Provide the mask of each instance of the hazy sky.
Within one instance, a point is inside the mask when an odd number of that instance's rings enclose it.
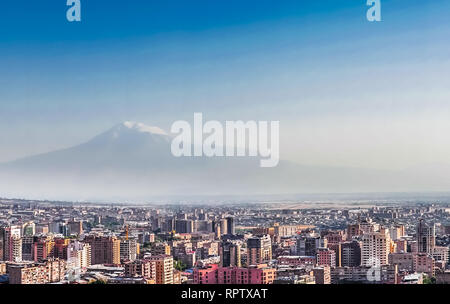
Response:
[[[305,164],[378,168],[402,168],[430,163],[450,163],[450,17],[450,2],[446,0],[382,0],[382,23],[370,23],[366,21],[366,0],[282,0],[216,0],[128,1],[82,0],[82,23],[67,23],[65,0],[25,1],[2,1],[0,16],[0,162],[81,143],[121,122],[131,120],[159,126],[167,130],[174,120],[185,119],[192,121],[194,112],[203,112],[206,120],[280,120],[281,136],[281,157]]]

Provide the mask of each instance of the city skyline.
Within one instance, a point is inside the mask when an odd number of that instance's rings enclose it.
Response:
[[[91,284],[120,285],[128,284],[139,285],[178,285],[183,293],[199,295],[198,285],[267,285],[297,285],[388,284],[400,285],[445,284],[450,283],[449,270],[450,223],[448,217],[450,210],[449,199],[438,202],[431,200],[412,201],[392,198],[379,201],[360,201],[347,205],[336,203],[318,206],[310,203],[310,209],[302,206],[308,202],[274,204],[270,202],[253,203],[245,205],[150,205],[130,206],[111,204],[24,201],[0,199],[0,284],[50,284],[69,285]]]

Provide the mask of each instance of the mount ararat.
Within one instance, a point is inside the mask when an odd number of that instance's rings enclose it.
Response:
[[[109,201],[113,200],[136,201],[148,201],[155,197],[204,195],[209,196],[236,195],[256,195],[310,193],[352,193],[371,192],[446,191],[450,189],[450,169],[440,166],[440,174],[422,167],[401,171],[388,171],[354,168],[306,166],[282,160],[276,168],[260,168],[258,157],[222,157],[218,158],[196,157],[174,157],[170,151],[172,136],[160,128],[147,126],[140,123],[124,122],[82,144],[65,149],[15,160],[11,162],[0,164],[0,197],[85,201]]]

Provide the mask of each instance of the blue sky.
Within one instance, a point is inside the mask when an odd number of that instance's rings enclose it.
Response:
[[[192,120],[193,111],[202,111],[206,119],[280,120],[284,139],[284,157],[300,162],[333,165],[389,167],[398,161],[406,151],[417,150],[401,165],[406,166],[434,159],[445,162],[450,148],[436,132],[449,126],[445,123],[449,106],[450,2],[445,0],[422,1],[416,0],[382,0],[382,23],[369,23],[366,19],[367,7],[364,0],[256,1],[217,0],[127,1],[82,0],[82,23],[68,23],[66,18],[65,0],[44,0],[40,1],[3,1],[0,10],[0,134],[0,161],[69,146],[82,142],[120,122],[127,120],[139,121],[168,129],[173,121],[181,119]],[[415,145],[418,139],[429,140],[419,147]],[[438,147],[440,155],[432,154]]]

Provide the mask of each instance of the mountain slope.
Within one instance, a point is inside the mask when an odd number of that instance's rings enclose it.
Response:
[[[138,123],[126,122],[115,127],[85,143],[71,148],[25,158],[12,162],[0,165],[0,196],[12,197],[79,200],[146,200],[155,196],[174,195],[250,195],[259,194],[359,192],[419,191],[436,190],[444,191],[450,189],[450,180],[447,171],[439,176],[439,180],[434,179],[431,173],[422,174],[418,171],[393,172],[361,169],[303,166],[282,160],[277,168],[259,168],[259,158],[242,157],[218,158],[173,157],[170,150],[172,137],[159,128],[146,126]]]

